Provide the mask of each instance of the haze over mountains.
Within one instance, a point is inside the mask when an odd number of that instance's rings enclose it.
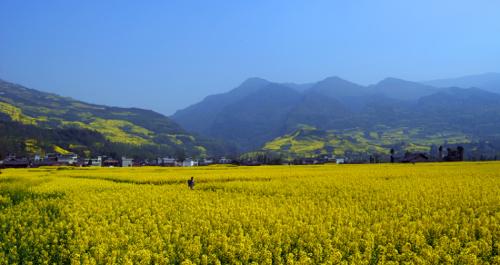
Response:
[[[386,147],[406,141],[420,142],[422,146],[429,144],[439,144],[438,140],[448,143],[453,142],[452,138],[464,144],[477,141],[497,139],[500,126],[500,95],[493,91],[499,91],[500,82],[495,83],[497,74],[487,74],[482,76],[469,77],[420,83],[393,78],[387,78],[374,85],[362,86],[337,77],[330,77],[313,84],[300,85],[287,83],[274,83],[260,78],[250,78],[234,89],[226,93],[210,96],[198,103],[175,113],[171,118],[188,130],[236,144],[243,151],[257,150],[269,142],[285,135],[291,135],[297,130],[303,130],[305,125],[310,129],[326,131],[337,130],[337,134],[350,137],[349,142],[355,144],[357,140],[344,131],[352,130],[368,135],[372,132],[381,135],[391,131],[409,136],[378,143],[379,147]],[[276,151],[284,152],[291,149],[289,144]],[[369,137],[365,140],[369,145],[377,141]],[[315,152],[325,153],[325,144],[321,144],[323,149]],[[453,88],[446,87],[447,83],[458,86]],[[442,136],[447,134],[450,139]]]
[[[500,93],[500,73],[488,73],[484,74],[476,75],[471,75],[462,77],[446,79],[441,79],[423,82],[425,84],[437,87],[450,87],[473,88],[471,87],[479,88],[493,92]]]

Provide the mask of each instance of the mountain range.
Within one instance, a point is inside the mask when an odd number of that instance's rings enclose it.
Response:
[[[91,104],[49,93],[43,92],[0,80],[0,155],[4,156],[8,153],[15,153],[19,155],[55,152],[63,153],[72,152],[88,157],[92,155],[108,155],[116,157],[122,155],[145,158],[155,158],[162,155],[189,156],[199,157],[225,153],[230,151],[223,149],[225,145],[189,133],[182,129],[178,124],[167,117],[154,111],[135,108],[125,108],[113,107]]]
[[[116,157],[122,155],[145,158],[152,158],[160,156],[193,157],[233,155],[238,153],[267,152],[290,158],[325,155],[347,156],[352,157],[374,153],[386,155],[392,148],[398,152],[413,151],[429,152],[440,146],[466,145],[468,156],[488,155],[492,157],[500,154],[500,74],[489,74],[421,82],[414,82],[393,78],[387,78],[373,85],[364,86],[336,77],[330,77],[318,82],[303,84],[271,82],[260,78],[249,78],[237,87],[225,93],[213,95],[168,117],[150,110],[114,107],[92,104],[53,94],[43,92],[0,80],[0,157],[8,153],[27,154],[55,152],[74,152],[86,157],[102,154]]]
[[[455,78],[445,79],[441,79],[429,81],[421,82],[431,86],[444,88],[449,87],[453,87],[470,88],[474,87],[483,89],[491,92],[500,93],[500,73],[488,73],[484,74],[476,75],[471,75]]]
[[[226,93],[210,96],[198,103],[176,112],[171,118],[189,131],[228,142],[237,146],[242,153],[256,150],[277,152],[289,157],[298,156],[353,152],[365,153],[369,149],[387,153],[393,146],[399,146],[403,149],[429,151],[432,145],[460,144],[469,146],[475,150],[480,146],[490,154],[496,154],[498,141],[500,137],[500,94],[500,74],[486,74],[481,76],[474,76],[452,79],[421,82],[414,82],[393,78],[387,78],[373,85],[364,86],[336,77],[331,77],[315,83],[305,84],[277,83],[258,78],[250,78],[234,89]]]

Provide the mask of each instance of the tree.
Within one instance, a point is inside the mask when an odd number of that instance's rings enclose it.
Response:
[[[465,160],[464,159],[464,148],[462,146],[458,146],[457,149],[460,162],[461,161]]]
[[[182,162],[183,161],[186,159],[186,155],[185,150],[181,148],[177,148],[175,151],[175,158],[180,161]]]

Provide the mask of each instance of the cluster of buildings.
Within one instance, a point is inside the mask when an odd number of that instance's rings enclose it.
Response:
[[[162,157],[155,159],[146,159],[142,160],[123,157],[116,159],[112,157],[103,156],[99,156],[95,158],[82,158],[73,153],[67,154],[60,154],[52,153],[44,156],[36,155],[33,157],[17,157],[12,154],[7,156],[4,160],[0,160],[0,168],[21,168],[47,166],[71,166],[114,167],[153,166],[186,167],[203,166],[214,164],[235,164],[247,166],[256,166],[266,164],[272,165],[283,164],[308,165],[331,163],[341,164],[348,163],[367,163],[367,160],[363,159],[359,161],[353,158],[339,157],[332,155],[313,158],[298,158],[291,161],[285,161],[280,158],[274,159],[265,156],[260,159],[257,158],[245,160],[233,160],[223,157],[219,159],[195,159],[189,158],[181,160],[171,157]],[[390,161],[383,157],[369,155],[369,163],[389,162],[393,163],[397,162],[404,163],[429,162],[460,161],[464,161],[464,148],[460,146],[453,148],[444,148],[440,146],[436,155],[424,153],[416,153],[406,152],[403,157],[396,157],[391,149]]]
[[[14,154],[9,154],[4,160],[0,160],[0,167],[7,168],[22,168],[29,167],[52,166],[120,166],[127,163],[129,159],[123,157],[121,161],[117,160],[100,156],[96,158],[82,158],[77,155],[73,153],[65,154],[49,153],[44,156],[36,155],[32,157],[18,157]]]
[[[121,167],[144,166],[164,166],[181,167],[204,166],[212,164],[229,164],[234,161],[223,157],[217,160],[213,159],[205,159],[197,160],[190,158],[185,159],[181,161],[171,157],[167,157],[148,160],[149,159],[140,160],[124,157],[117,159],[110,157],[102,156],[98,156],[95,158],[82,158],[75,154],[58,154],[52,153],[44,156],[36,155],[33,157],[18,157],[14,154],[8,155],[4,160],[0,160],[0,168],[21,168],[47,166],[74,166],[83,167],[87,166],[98,167]]]
[[[433,157],[431,154],[423,153],[416,153],[406,152],[403,158],[399,159],[399,162],[405,163],[428,162],[447,162],[460,161],[464,161],[464,149],[462,146],[458,146],[455,148],[449,148],[451,147],[446,148],[446,154],[444,153],[444,149],[441,145],[438,150],[438,155]],[[391,154],[391,162],[395,162],[395,158]]]
[[[305,158],[297,159],[293,160],[293,164],[304,165],[309,165],[320,164],[331,163],[342,164],[347,163],[348,158],[342,157],[337,157],[333,155],[329,155],[331,156],[325,156],[314,158]]]

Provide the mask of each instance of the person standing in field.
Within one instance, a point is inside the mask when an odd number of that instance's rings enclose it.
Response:
[[[188,182],[188,186],[192,191],[194,188],[195,183],[194,181],[194,177],[191,177],[190,181],[189,179]]]

